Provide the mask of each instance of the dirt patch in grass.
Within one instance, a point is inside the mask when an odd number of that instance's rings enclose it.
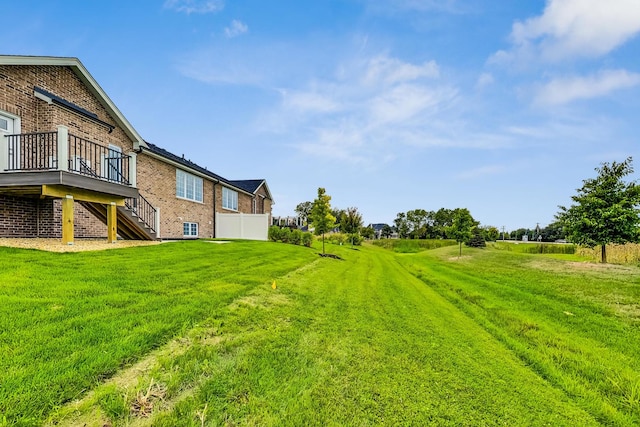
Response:
[[[24,249],[33,249],[54,252],[70,252],[93,251],[111,249],[116,249],[128,247],[156,245],[162,243],[164,243],[160,241],[119,240],[113,243],[109,243],[104,239],[76,239],[73,245],[62,244],[61,239],[31,238],[0,238],[0,246]]]
[[[567,261],[557,262],[552,262],[549,260],[537,260],[529,263],[528,266],[532,268],[548,271],[565,272],[586,272],[590,271],[595,272],[614,272],[618,274],[625,275],[639,274],[640,270],[636,267],[616,264],[607,264],[588,262],[571,262]]]

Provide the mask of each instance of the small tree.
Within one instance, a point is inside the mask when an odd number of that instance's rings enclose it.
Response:
[[[325,233],[331,230],[335,224],[336,218],[332,215],[330,202],[331,196],[327,195],[324,188],[318,188],[318,195],[313,204],[310,214],[310,219],[315,231],[314,231],[316,235],[322,235],[322,253],[325,254]]]
[[[299,203],[294,210],[298,216],[298,217],[302,219],[303,223],[306,224],[308,223],[311,210],[313,206],[313,203],[309,201],[304,201],[306,202]]]
[[[626,183],[622,179],[633,172],[632,160],[630,156],[623,162],[602,163],[601,167],[595,169],[598,173],[598,177],[583,180],[583,186],[577,190],[578,194],[571,198],[576,203],[568,208],[559,205],[560,211],[556,216],[557,220],[562,224],[569,238],[575,243],[591,247],[601,245],[601,263],[607,263],[606,250],[606,245],[611,243],[622,244],[629,242],[638,242],[640,238],[640,232],[638,228],[640,221],[638,205],[640,204],[640,187],[633,181]]]
[[[348,234],[351,242],[351,246],[353,247],[354,241],[360,234],[360,230],[363,226],[362,215],[358,211],[357,207],[351,207],[341,212],[341,218],[340,222],[341,226],[341,231]]]
[[[465,209],[455,209],[453,215],[452,224],[447,231],[447,235],[456,240],[459,244],[459,258],[461,255],[462,247],[462,243],[468,241],[471,237],[473,227],[476,226],[476,222],[471,215],[468,209],[464,208]]]
[[[486,247],[486,242],[483,231],[480,227],[474,227],[472,232],[472,236],[470,238],[465,244],[470,247],[481,248]]]

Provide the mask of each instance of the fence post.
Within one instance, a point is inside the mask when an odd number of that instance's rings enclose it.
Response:
[[[69,171],[69,155],[68,151],[69,146],[68,135],[68,127],[61,125],[57,125],[57,150],[58,170],[65,171]]]

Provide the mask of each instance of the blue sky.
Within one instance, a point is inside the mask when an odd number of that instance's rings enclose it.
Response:
[[[392,222],[399,211],[465,207],[483,224],[512,229],[550,223],[559,205],[568,205],[574,192],[601,162],[637,157],[640,129],[640,2],[636,0],[534,0],[522,1],[456,0],[360,0],[270,1],[245,0],[25,1],[10,4],[11,24],[0,26],[4,54],[78,57],[141,135],[149,141],[231,179],[266,178],[275,199],[274,215],[291,215],[297,203],[315,198],[318,187],[325,187],[335,207],[357,206],[367,222]]]

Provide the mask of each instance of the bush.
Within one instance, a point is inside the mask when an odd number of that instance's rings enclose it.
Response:
[[[271,226],[268,230],[268,238],[270,241],[277,242],[288,243],[296,245],[303,245],[307,247],[311,247],[314,238],[310,232],[303,232],[298,229],[291,229],[287,227],[281,228],[277,226]]]
[[[457,245],[455,240],[436,239],[420,240],[396,239],[383,239],[370,242],[375,245],[391,250],[398,253],[415,253],[447,246]]]
[[[504,242],[498,241],[494,244],[496,249],[505,250],[514,252],[534,254],[572,254],[576,253],[576,246],[572,244],[537,243],[509,242]]]
[[[271,241],[276,242],[280,240],[280,227],[274,225],[274,226],[269,227],[268,232],[268,239]]]
[[[313,240],[313,235],[309,232],[304,232],[302,235],[302,244],[307,247],[311,247]]]
[[[364,239],[360,234],[355,233],[353,234],[348,234],[347,239],[348,243],[356,246],[360,246],[362,243]]]
[[[482,248],[486,247],[486,242],[484,237],[480,229],[476,227],[471,238],[470,238],[468,242],[465,243],[465,245],[471,247]]]
[[[283,242],[284,243],[289,243],[291,242],[292,232],[290,228],[285,227],[280,230],[279,240]]]
[[[291,233],[290,235],[290,239],[289,243],[296,245],[300,245],[302,241],[302,231],[298,229],[294,229]]]

